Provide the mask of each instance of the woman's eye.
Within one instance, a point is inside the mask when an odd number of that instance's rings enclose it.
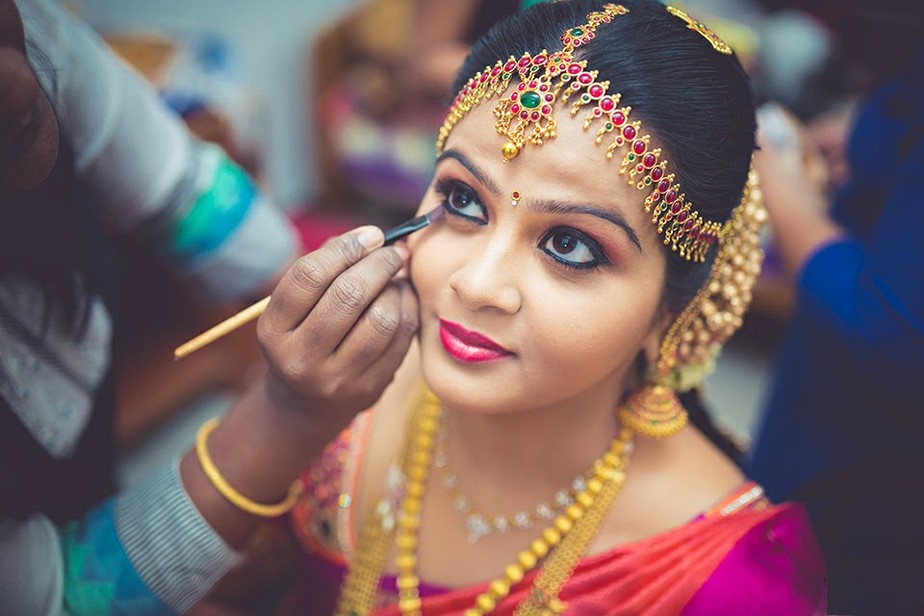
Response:
[[[578,268],[592,268],[607,262],[602,250],[596,242],[583,233],[573,229],[560,228],[551,230],[542,239],[540,245],[541,249],[561,263],[569,267]]]
[[[466,185],[459,182],[452,181],[446,183],[440,182],[437,187],[438,192],[443,195],[443,204],[448,213],[479,222],[486,222],[485,210],[476,192]]]

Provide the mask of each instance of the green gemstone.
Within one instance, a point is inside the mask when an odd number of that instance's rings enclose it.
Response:
[[[582,96],[582,100],[586,102],[590,100],[590,98],[588,94],[583,94]]]
[[[648,177],[647,176],[644,180],[644,183],[646,186],[651,184],[651,179]]]
[[[606,130],[612,130],[613,126],[611,123],[607,122],[605,126]]]
[[[520,100],[522,104],[525,108],[531,109],[535,109],[540,105],[541,101],[541,97],[537,92],[531,91],[527,91],[520,96]]]
[[[569,33],[573,36],[578,37],[583,35],[584,33],[583,29],[579,27],[578,27],[571,29]]]
[[[627,157],[630,162],[635,160],[635,155],[631,153]]]

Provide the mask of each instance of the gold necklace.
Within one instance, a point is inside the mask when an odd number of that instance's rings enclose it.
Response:
[[[565,607],[558,595],[603,522],[611,505],[624,484],[633,431],[623,427],[608,450],[594,462],[585,490],[577,493],[574,501],[517,557],[517,561],[505,567],[504,575],[491,581],[486,591],[477,596],[474,607],[466,611],[466,616],[480,616],[489,612],[545,557],[544,562],[526,599],[517,606],[516,615],[523,616],[562,612]],[[421,604],[416,554],[423,499],[428,478],[441,409],[440,401],[426,390],[420,395],[410,418],[401,464],[406,483],[395,526],[384,524],[381,516],[368,514],[360,534],[360,548],[349,568],[336,613],[340,616],[358,616],[368,614],[373,608],[380,577],[386,561],[393,534],[396,551],[398,606],[404,616],[420,616]]]

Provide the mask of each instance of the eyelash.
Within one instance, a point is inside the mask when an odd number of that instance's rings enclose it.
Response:
[[[589,271],[611,263],[604,253],[598,242],[585,233],[571,227],[563,226],[556,226],[544,233],[539,242],[539,248],[552,259],[555,264],[571,271]],[[435,185],[435,190],[441,197],[441,205],[447,214],[481,226],[487,225],[487,209],[482,203],[479,195],[472,187],[458,180],[447,178],[440,178]],[[559,233],[565,234],[581,242],[594,259],[586,262],[569,261],[553,253],[544,247]],[[469,196],[469,204],[477,204],[485,219],[478,218],[461,213],[451,202],[453,195],[460,193]]]

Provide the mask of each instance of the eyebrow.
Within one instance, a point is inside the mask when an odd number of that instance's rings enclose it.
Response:
[[[592,205],[584,204],[573,204],[553,199],[540,199],[533,202],[534,209],[539,213],[546,214],[585,214],[594,216],[610,222],[622,229],[637,248],[639,253],[643,253],[640,241],[634,229],[622,215],[613,211]]]
[[[476,165],[463,154],[456,150],[449,149],[443,152],[437,159],[437,165],[441,162],[447,159],[454,159],[473,175],[485,188],[496,196],[500,195],[501,191],[498,185]]]
[[[534,208],[538,213],[547,214],[583,214],[595,216],[612,223],[622,229],[637,248],[639,253],[643,253],[638,235],[634,229],[622,215],[611,210],[588,204],[573,204],[553,199],[539,199],[534,202]],[[496,196],[502,194],[499,186],[473,162],[460,152],[449,148],[438,157],[437,164],[447,159],[452,159],[456,161],[472,174],[485,188]]]

